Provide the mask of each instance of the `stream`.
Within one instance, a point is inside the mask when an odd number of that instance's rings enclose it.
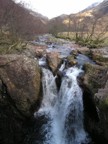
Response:
[[[92,63],[94,62],[84,55],[79,54],[76,59],[77,59],[78,65],[80,65],[81,66],[66,67],[66,62],[64,61],[59,68],[60,73],[66,73],[62,76],[60,88],[58,91],[57,86],[55,80],[57,78],[56,74],[55,77],[52,72],[48,69],[45,67],[47,63],[45,57],[40,58],[39,61],[39,65],[41,66],[42,72],[42,84],[43,98],[41,104],[40,109],[34,113],[34,116],[40,125],[39,129],[36,131],[39,133],[39,137],[35,137],[33,144],[89,144],[91,143],[91,139],[88,133],[85,131],[84,126],[84,111],[83,104],[82,91],[78,84],[77,79],[77,78],[80,74],[84,72],[81,68],[85,61],[88,62]],[[64,40],[62,45],[60,44],[54,43],[50,43],[48,46],[47,51],[56,51],[60,53],[61,58],[65,59],[68,56],[72,53],[73,48],[70,47],[70,42],[68,42]],[[45,37],[40,37],[40,40],[42,44],[46,44],[45,41],[47,41]]]

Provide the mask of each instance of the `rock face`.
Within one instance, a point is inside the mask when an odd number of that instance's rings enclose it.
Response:
[[[96,65],[89,64],[85,64],[85,82],[84,82],[90,89],[94,98],[94,101],[97,108],[97,114],[98,112],[99,122],[91,120],[91,118],[85,117],[87,118],[86,121],[87,130],[89,131],[94,139],[97,139],[98,143],[102,143],[107,144],[108,142],[108,71],[107,67]],[[89,105],[86,107],[90,107]],[[92,105],[91,108],[89,109],[92,109]]]
[[[97,64],[105,66],[108,66],[108,47],[104,47],[106,48],[96,49],[91,49],[91,55],[93,60],[96,61]]]
[[[77,63],[77,62],[74,57],[75,56],[71,55],[67,57],[68,62],[70,66],[76,65]]]
[[[72,52],[73,55],[76,55],[80,53],[80,54],[89,55],[90,53],[90,49],[86,47],[75,47],[75,48]]]
[[[36,111],[36,106],[37,108],[39,104],[40,94],[40,69],[37,62],[34,60],[27,57],[23,55],[2,55],[4,56],[0,56],[0,143],[3,144],[19,144],[19,143],[23,144],[24,138],[26,134],[27,129],[30,125],[27,125],[32,123],[30,119],[32,118],[34,108]]]
[[[61,59],[59,56],[59,53],[57,52],[49,52],[51,53],[47,53],[47,60],[48,64],[52,71],[53,72],[55,72],[57,69],[62,60]]]
[[[107,72],[107,68],[106,68],[103,66],[95,65],[88,63],[87,62],[84,66],[85,72],[86,73],[85,76],[85,84],[89,87],[93,94],[95,94],[98,90],[100,88],[104,87],[106,82],[108,78]]]
[[[95,98],[96,104],[99,110],[100,121],[98,127],[97,131],[100,135],[102,133],[106,140],[107,139],[108,141],[108,78],[104,88],[99,89],[97,93],[95,94]],[[107,74],[108,76],[108,71]]]
[[[23,114],[27,116],[29,116],[31,112],[30,110],[32,105],[35,104],[39,97],[40,87],[40,70],[36,61],[28,58],[29,57],[24,56],[14,55],[6,55],[4,56],[0,56],[0,78],[3,83],[6,87],[9,95],[12,100],[15,104],[15,105],[19,111]]]
[[[31,56],[34,57],[32,56],[37,57],[42,57],[46,52],[47,46],[45,45],[32,45],[34,44],[30,45],[30,43],[27,47],[26,51],[25,49],[25,54],[31,57]]]

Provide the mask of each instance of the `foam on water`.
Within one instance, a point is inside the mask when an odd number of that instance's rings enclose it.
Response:
[[[38,112],[35,113],[35,117],[38,115],[43,115],[48,118],[47,120],[47,124],[44,124],[42,130],[42,132],[45,132],[45,139],[44,144],[88,144],[89,140],[87,137],[88,137],[88,134],[85,132],[83,124],[83,108],[82,91],[79,86],[77,82],[77,77],[82,71],[83,70],[76,68],[78,67],[72,67],[64,70],[64,64],[64,62],[60,70],[63,70],[65,71],[65,77],[62,78],[62,82],[61,85],[59,92],[57,92],[57,86],[56,88],[55,78],[52,73],[52,72],[47,69],[43,68],[42,67],[43,78],[42,76],[43,94],[43,98],[42,102],[41,107]]]

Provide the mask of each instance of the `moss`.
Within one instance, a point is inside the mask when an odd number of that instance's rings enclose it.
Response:
[[[17,53],[21,53],[24,49],[25,51],[27,43],[19,41],[18,41],[14,43],[9,45],[9,44],[6,43],[2,44],[4,43],[0,44],[0,54],[6,54]]]
[[[67,57],[67,59],[69,63],[71,66],[76,64],[77,62],[74,57],[75,56],[71,55]]]
[[[100,108],[101,109],[105,111],[106,109],[108,114],[108,98],[107,98],[103,100],[102,100],[99,106]],[[108,97],[108,96],[107,95],[107,97]]]

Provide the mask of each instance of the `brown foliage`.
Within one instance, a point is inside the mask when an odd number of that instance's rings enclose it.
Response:
[[[19,37],[28,39],[37,34],[44,33],[46,30],[46,28],[44,24],[42,23],[41,18],[33,16],[30,12],[30,10],[29,10],[24,7],[24,4],[17,4],[13,1],[11,0],[0,0],[0,26],[1,32],[7,31],[15,38]]]

